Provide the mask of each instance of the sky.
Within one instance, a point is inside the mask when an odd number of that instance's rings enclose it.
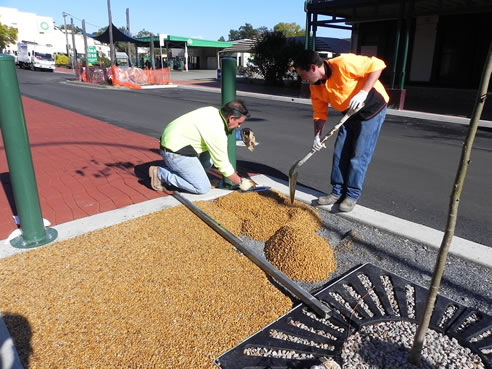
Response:
[[[126,9],[129,8],[130,18],[130,32],[135,34],[144,29],[155,34],[160,33],[193,38],[200,38],[208,40],[218,40],[222,35],[227,41],[230,29],[237,30],[247,22],[255,28],[264,26],[271,30],[279,22],[290,23],[296,23],[305,29],[306,17],[304,10],[304,0],[285,0],[281,1],[261,0],[252,0],[241,2],[218,0],[204,0],[140,1],[114,0],[110,2],[113,23],[118,27],[126,26]],[[108,0],[63,1],[59,0],[0,0],[0,6],[14,8],[20,11],[34,13],[39,16],[52,17],[57,26],[63,25],[63,12],[70,14],[66,17],[67,25],[73,17],[74,25],[81,27],[84,18],[87,32],[92,33],[108,25]],[[350,38],[350,31],[340,30],[321,27],[317,31],[318,36],[341,38]]]

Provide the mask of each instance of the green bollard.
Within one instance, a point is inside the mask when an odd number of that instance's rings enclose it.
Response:
[[[11,240],[10,244],[17,248],[34,248],[49,243],[57,238],[57,230],[44,227],[41,211],[35,175],[32,160],[29,142],[14,60],[12,56],[0,54],[0,111],[0,127],[4,144],[13,192],[22,231],[22,235]]]
[[[222,72],[221,87],[222,105],[223,105],[235,99],[236,99],[236,60],[233,58],[224,58],[221,60],[222,64]],[[236,171],[236,137],[235,130],[228,135],[228,152],[229,160]],[[225,178],[224,182],[228,188],[233,186],[231,181]]]

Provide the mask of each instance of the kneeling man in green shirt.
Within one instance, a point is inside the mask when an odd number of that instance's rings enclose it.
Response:
[[[235,171],[229,160],[228,153],[228,133],[237,128],[245,121],[248,115],[248,110],[242,101],[234,100],[222,106],[221,110],[210,106],[197,109],[179,117],[167,125],[161,137],[160,147],[165,167],[151,166],[149,170],[149,176],[154,190],[171,194],[175,188],[194,194],[204,194],[211,190],[211,184],[206,172],[213,164],[223,176],[239,187],[243,192],[255,187],[255,183],[247,178],[241,178]]]

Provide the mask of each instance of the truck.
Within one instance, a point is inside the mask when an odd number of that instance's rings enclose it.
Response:
[[[17,44],[18,49],[17,52],[17,63],[20,68],[35,70],[48,70],[52,72],[55,70],[55,64],[53,52],[53,47],[50,45],[41,45],[35,42],[23,41]]]

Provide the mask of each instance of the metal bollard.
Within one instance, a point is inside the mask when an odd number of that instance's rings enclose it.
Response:
[[[223,105],[235,99],[236,99],[236,60],[233,58],[224,58],[221,60],[222,64],[221,70],[222,72],[221,87],[222,105]],[[235,133],[233,132],[228,135],[228,152],[229,160],[236,171],[236,144]],[[226,179],[225,181],[227,185],[232,185],[229,180]]]
[[[22,235],[11,240],[10,244],[17,248],[34,248],[49,243],[57,238],[57,230],[50,228],[45,228],[43,222],[29,142],[14,60],[12,56],[0,54],[0,102],[0,127],[4,144],[13,192],[22,231]]]

